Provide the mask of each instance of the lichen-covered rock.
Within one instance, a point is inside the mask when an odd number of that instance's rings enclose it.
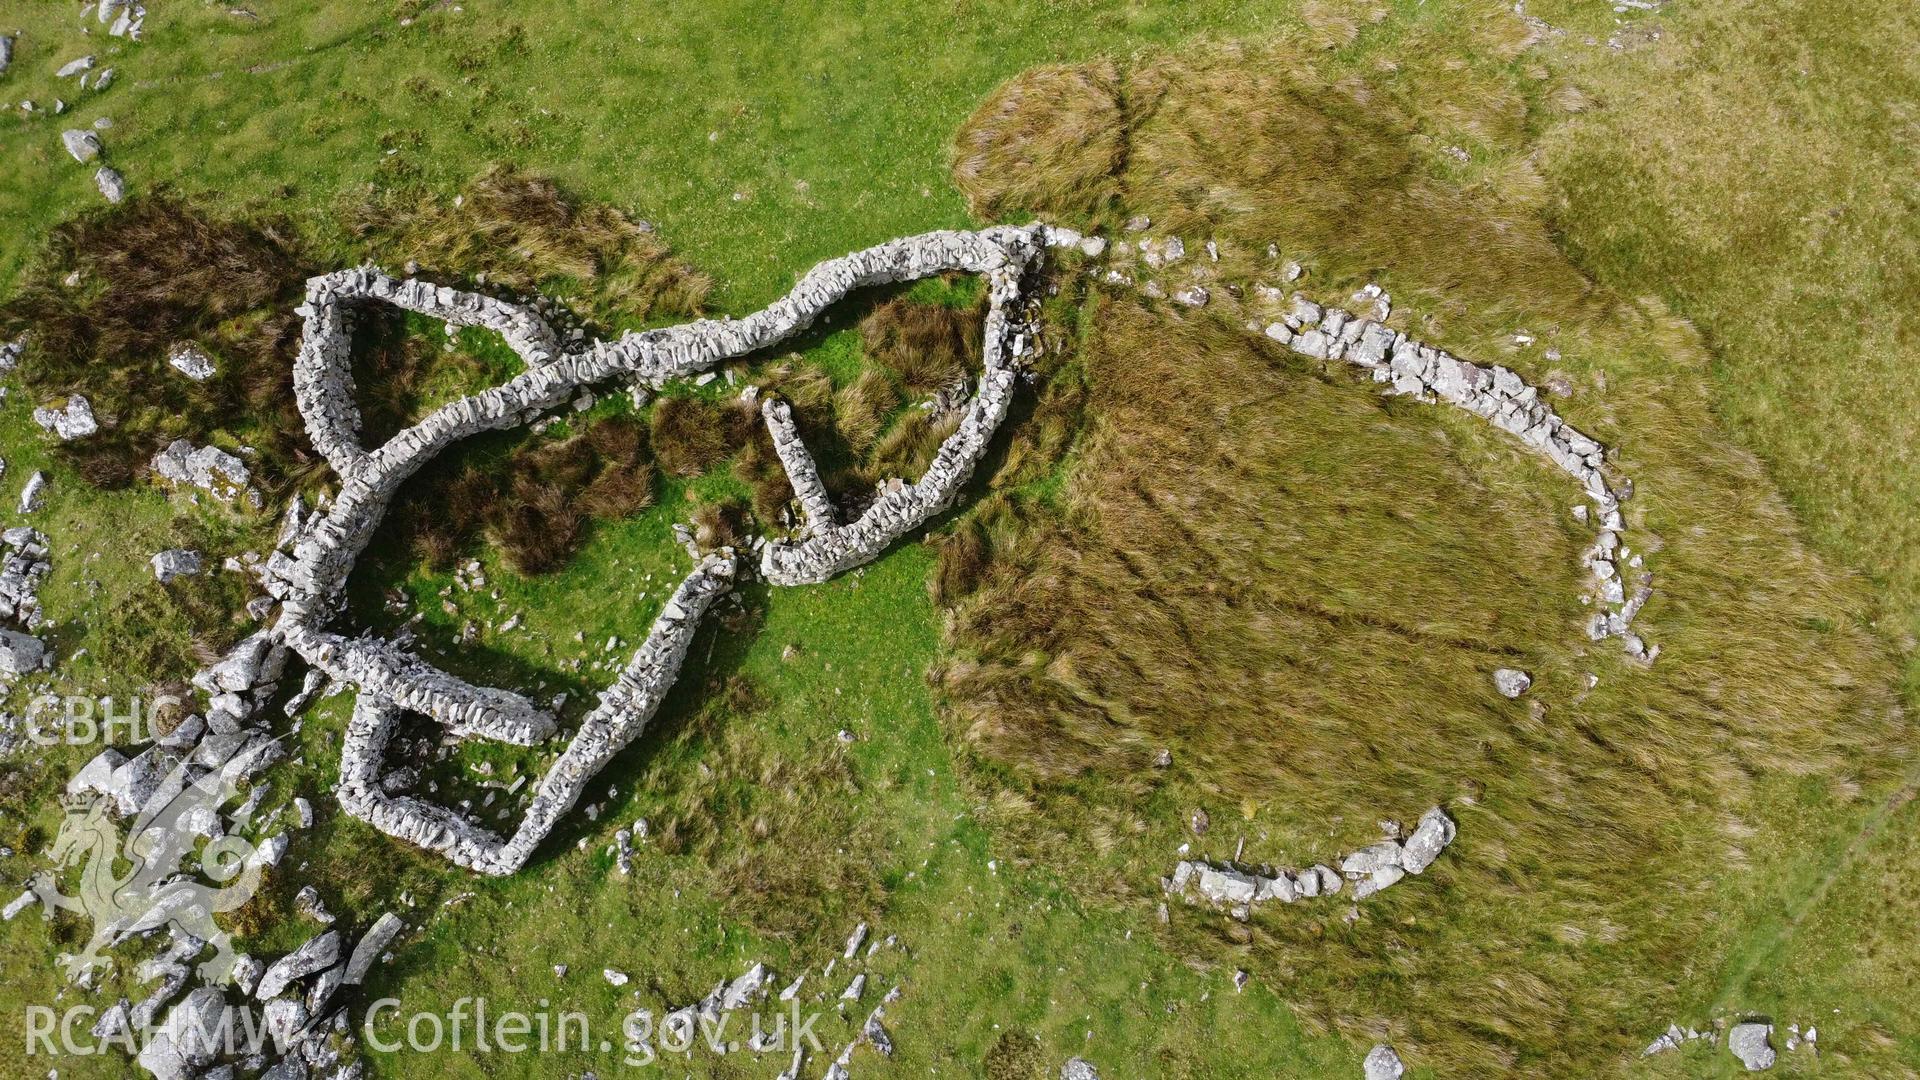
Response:
[[[97,433],[99,427],[88,400],[82,395],[74,394],[69,396],[60,408],[46,407],[36,408],[33,414],[34,421],[45,430],[54,433],[61,441],[72,441]]]
[[[68,129],[62,132],[62,142],[66,150],[77,162],[84,163],[99,157],[104,148],[99,138],[93,131],[84,129]]]
[[[1405,1068],[1399,1057],[1391,1047],[1385,1044],[1376,1044],[1368,1053],[1363,1061],[1363,1073],[1365,1080],[1397,1080],[1404,1075]]]
[[[1509,699],[1517,699],[1529,689],[1532,683],[1530,675],[1524,671],[1501,667],[1493,672],[1492,677],[1497,692]]]
[[[177,439],[152,459],[151,466],[162,479],[172,484],[185,485],[204,490],[223,501],[229,501],[237,494],[246,489],[251,477],[245,463],[235,456],[212,446],[196,447],[186,439]]]
[[[1411,874],[1421,874],[1456,836],[1456,828],[1451,818],[1441,809],[1435,806],[1424,814],[1413,832],[1402,845],[1399,865]]]
[[[172,368],[196,382],[210,379],[216,372],[214,362],[206,353],[193,344],[183,342],[169,351],[168,362]]]
[[[155,554],[150,561],[156,579],[163,584],[171,581],[178,577],[197,575],[203,570],[203,559],[199,552],[189,549],[170,549]]]

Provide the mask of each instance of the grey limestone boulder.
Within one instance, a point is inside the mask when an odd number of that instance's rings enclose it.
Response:
[[[95,183],[102,196],[110,203],[117,204],[124,200],[126,192],[124,178],[115,168],[102,165],[95,173]]]
[[[193,344],[181,344],[171,350],[168,357],[168,363],[174,369],[194,381],[205,381],[217,373],[213,360],[203,351]]]
[[[1742,1064],[1747,1071],[1766,1071],[1775,1063],[1776,1055],[1769,1042],[1772,1024],[1759,1022],[1746,1022],[1733,1025],[1729,1032],[1727,1043],[1728,1049]]]
[[[295,980],[330,967],[339,960],[340,936],[336,930],[329,930],[310,939],[294,951],[276,961],[267,968],[255,990],[255,998],[264,1001],[277,997]]]
[[[1404,1074],[1405,1068],[1395,1051],[1387,1044],[1376,1044],[1368,1053],[1363,1061],[1363,1073],[1365,1080],[1398,1080]]]
[[[61,408],[42,407],[35,409],[33,416],[36,423],[45,430],[54,433],[61,441],[72,441],[97,433],[99,426],[88,401],[83,395],[73,394],[68,397]]]
[[[184,484],[207,491],[222,500],[229,500],[249,483],[250,475],[245,463],[233,455],[212,446],[195,447],[184,438],[175,441],[152,459],[151,466],[161,478],[173,484]]]
[[[198,575],[203,569],[203,559],[199,552],[188,549],[170,549],[155,554],[150,561],[156,579],[163,584],[171,581],[178,577]]]
[[[97,135],[92,131],[84,129],[68,129],[62,132],[63,145],[69,154],[78,162],[84,163],[99,157],[104,149],[103,145]]]
[[[1504,697],[1515,700],[1522,695],[1530,688],[1532,680],[1529,674],[1521,670],[1506,668],[1501,668],[1493,671],[1492,678],[1497,691]]]
[[[392,912],[386,912],[379,917],[354,948],[343,972],[343,982],[348,985],[356,985],[360,983],[375,961],[405,926],[404,922]]]
[[[0,629],[0,676],[19,676],[39,669],[45,661],[46,651],[44,643],[31,635],[8,629]]]

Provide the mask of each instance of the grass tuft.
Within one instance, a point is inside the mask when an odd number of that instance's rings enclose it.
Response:
[[[952,175],[976,216],[992,219],[1036,213],[1068,217],[1094,215],[1119,198],[1118,172],[1124,164],[1126,143],[1121,77],[1113,62],[1101,59],[1087,64],[1036,68],[1007,81],[980,106],[955,140]]]
[[[395,263],[413,260],[430,272],[453,273],[525,294],[559,278],[571,283],[572,301],[582,313],[607,321],[636,321],[697,315],[712,287],[709,277],[673,256],[649,226],[607,205],[577,205],[551,179],[495,164],[470,183],[455,200],[437,192],[408,189],[382,191],[345,205],[339,214],[353,235],[378,258]]]
[[[909,393],[919,395],[935,392],[966,376],[979,365],[985,313],[984,303],[967,311],[899,296],[875,309],[859,323],[865,356],[897,374]]]

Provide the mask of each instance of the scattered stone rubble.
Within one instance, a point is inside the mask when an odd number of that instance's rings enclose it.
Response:
[[[328,1074],[352,1045],[344,1010],[334,999],[341,987],[357,985],[405,926],[396,915],[383,913],[353,946],[310,886],[295,901],[310,918],[333,924],[270,963],[248,956],[233,957],[228,972],[244,999],[230,1002],[218,970],[197,969],[206,983],[190,989],[193,973],[187,965],[210,944],[182,931],[165,893],[147,913],[134,912],[103,928],[112,945],[168,925],[176,942],[153,971],[162,983],[148,998],[129,1009],[125,1001],[101,1020],[105,1029],[119,1024],[139,1035],[185,990],[138,1052],[137,1063],[154,1077],[206,1077],[241,1073],[284,1077]],[[266,829],[270,820],[253,816],[264,788],[255,778],[286,752],[267,730],[262,713],[273,697],[288,652],[263,631],[246,639],[192,680],[209,697],[204,713],[188,716],[151,746],[129,757],[116,748],[103,751],[68,782],[69,796],[101,795],[113,810],[137,823],[164,820],[161,813],[186,787],[216,773],[229,784],[256,780],[246,805],[196,826],[183,817],[178,827],[211,838],[243,829]],[[259,1056],[219,1063],[225,1047],[195,1044],[193,1023],[223,1015],[229,1023],[252,1024],[276,1036]],[[261,841],[244,863],[250,874],[279,863],[288,849],[288,836],[283,830]],[[310,813],[297,814],[299,827],[311,825]],[[238,1017],[251,1009],[255,1019]]]
[[[1455,823],[1441,808],[1435,807],[1423,814],[1416,828],[1404,841],[1391,837],[1339,859],[1338,869],[1321,864],[1302,870],[1281,870],[1266,874],[1198,860],[1181,860],[1163,886],[1169,894],[1195,894],[1210,904],[1226,907],[1237,918],[1245,918],[1254,905],[1274,900],[1284,903],[1336,895],[1350,883],[1353,900],[1364,899],[1428,868],[1456,835]]]
[[[33,417],[36,423],[45,430],[54,433],[61,441],[71,441],[89,436],[97,432],[99,428],[88,400],[82,395],[74,394],[68,397],[61,408],[43,407],[34,409]]]
[[[4,557],[0,557],[0,619],[12,620],[29,630],[37,629],[45,621],[41,614],[38,596],[40,585],[50,570],[48,540],[40,531],[24,526],[17,526],[0,533],[0,544],[6,548]]]
[[[1643,1058],[1679,1049],[1689,1043],[1702,1042],[1711,1047],[1717,1046],[1724,1030],[1728,1052],[1740,1062],[1746,1071],[1766,1071],[1778,1061],[1778,1055],[1771,1042],[1776,1027],[1765,1019],[1744,1020],[1730,1023],[1720,1018],[1704,1029],[1672,1024],[1642,1051]],[[1810,1024],[1803,1030],[1797,1022],[1788,1025],[1784,1048],[1789,1052],[1817,1053],[1818,1028]]]

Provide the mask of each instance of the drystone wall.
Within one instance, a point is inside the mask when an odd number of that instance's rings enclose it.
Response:
[[[620,751],[640,735],[673,684],[706,610],[732,587],[738,563],[730,553],[707,557],[678,587],[639,650],[582,723],[562,755],[545,775],[513,835],[505,840],[453,810],[415,798],[384,794],[379,767],[402,706],[362,686],[342,750],[342,771],[338,789],[342,808],[390,835],[441,854],[463,867],[489,874],[508,874],[522,866],[538,844],[578,801],[589,781]]]
[[[1390,384],[1393,392],[1427,401],[1445,402],[1480,417],[1540,454],[1579,483],[1593,510],[1585,517],[1597,526],[1596,541],[1582,557],[1594,580],[1591,592],[1599,607],[1588,623],[1591,639],[1620,638],[1630,657],[1650,663],[1660,651],[1633,631],[1632,623],[1652,592],[1652,579],[1623,548],[1622,494],[1605,475],[1604,447],[1563,420],[1535,388],[1506,366],[1483,366],[1463,360],[1370,319],[1358,317],[1338,308],[1324,308],[1296,293],[1286,317],[1265,326],[1263,333],[1304,355],[1325,360],[1342,360],[1367,370],[1377,382]],[[1629,586],[1625,576],[1631,572],[1639,579]]]
[[[1433,807],[1423,814],[1414,831],[1403,839],[1395,835],[1338,859],[1338,869],[1322,864],[1299,870],[1281,869],[1270,873],[1196,860],[1181,860],[1162,887],[1171,895],[1197,894],[1202,901],[1225,908],[1237,918],[1245,919],[1251,907],[1271,900],[1286,903],[1337,895],[1350,884],[1350,897],[1358,901],[1392,886],[1410,875],[1422,874],[1456,836],[1456,824],[1440,807]]]
[[[810,520],[804,537],[764,544],[760,571],[774,584],[816,583],[870,560],[951,503],[1005,416],[1020,358],[1030,350],[1022,288],[1047,244],[1078,236],[1033,226],[925,234],[898,240],[817,265],[783,299],[743,319],[712,319],[636,333],[566,353],[545,321],[529,307],[359,268],[313,278],[299,313],[307,320],[294,376],[297,401],[313,441],[340,477],[340,490],[324,513],[290,509],[280,548],[267,561],[263,577],[281,607],[274,635],[328,677],[359,689],[358,707],[342,754],[341,806],[381,829],[483,873],[506,874],[518,869],[607,761],[639,734],[674,680],[703,612],[730,587],[740,568],[729,549],[703,559],[675,593],[640,649],[575,734],[510,838],[503,839],[452,809],[383,791],[379,766],[395,720],[403,709],[426,714],[457,735],[533,745],[557,730],[552,714],[509,690],[474,686],[385,641],[330,632],[347,578],[401,484],[442,449],[473,434],[529,424],[585,387],[617,378],[657,387],[778,343],[803,328],[853,290],[954,271],[986,275],[989,287],[985,370],[960,426],[943,444],[924,478],[880,495],[856,521],[841,526],[785,404],[769,400],[763,411]],[[501,385],[446,405],[374,450],[362,445],[350,363],[351,321],[355,307],[373,302],[499,333],[526,364],[526,371]]]

